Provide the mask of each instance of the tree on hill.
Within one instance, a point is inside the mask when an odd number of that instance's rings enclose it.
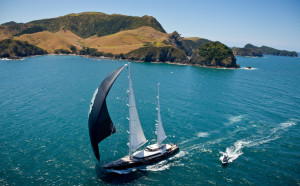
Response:
[[[17,56],[22,57],[34,55],[38,55],[47,54],[47,51],[40,48],[25,41],[14,40],[10,39],[7,39],[0,41],[0,57],[13,57]]]
[[[200,46],[196,53],[193,54],[190,61],[192,64],[196,64],[204,66],[214,66],[225,67],[238,68],[238,66],[236,63],[236,58],[235,58],[231,49],[225,45],[217,41],[218,42],[211,42],[207,44]]]
[[[70,49],[72,52],[72,53],[76,53],[77,52],[77,48],[73,45],[72,46],[71,44]]]

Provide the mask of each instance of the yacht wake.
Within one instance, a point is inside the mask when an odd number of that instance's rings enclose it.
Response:
[[[230,163],[234,161],[236,159],[241,155],[243,154],[242,150],[244,147],[248,147],[257,146],[277,139],[280,138],[279,135],[275,135],[279,130],[283,130],[288,128],[289,127],[296,125],[296,120],[292,119],[291,119],[287,121],[279,124],[280,125],[271,130],[271,133],[267,136],[260,138],[256,139],[248,140],[245,139],[236,141],[233,146],[226,148],[226,151],[224,152],[219,152],[223,155],[219,158],[222,162],[224,155],[228,156],[229,160],[227,161]]]
[[[182,151],[179,152],[179,153],[173,156],[166,160],[164,160],[156,164],[144,167],[143,169],[139,169],[139,170],[144,171],[150,171],[154,172],[167,170],[168,169],[172,166],[184,166],[184,164],[180,163],[179,159],[184,156],[188,154],[188,152]]]

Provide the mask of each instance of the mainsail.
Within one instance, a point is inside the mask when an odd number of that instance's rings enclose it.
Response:
[[[129,140],[129,155],[131,158],[131,152],[135,150],[146,143],[147,141],[145,137],[144,133],[141,126],[137,110],[136,105],[134,93],[133,89],[131,76],[130,69],[130,65],[128,65],[128,69],[129,89],[129,133],[130,131]]]
[[[159,95],[159,85],[161,84],[158,84],[158,97],[157,95],[158,103],[158,109],[157,107],[158,113],[158,122],[157,126],[158,124],[157,129],[157,143],[158,145],[167,138],[167,137],[164,131],[162,124],[160,112],[160,108]]]
[[[114,82],[126,65],[124,65],[124,66],[117,69],[112,72],[104,79],[95,92],[95,93],[91,102],[90,112],[89,115],[88,122],[90,138],[91,144],[95,155],[98,161],[100,161],[100,157],[98,145],[102,140],[106,138],[112,134],[116,132],[116,130],[113,124],[107,109],[106,100],[106,98]]]

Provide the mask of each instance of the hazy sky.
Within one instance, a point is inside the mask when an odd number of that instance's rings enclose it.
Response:
[[[295,50],[300,52],[300,0],[247,0],[179,0],[105,0],[53,0],[47,1],[39,0],[0,0],[0,24],[10,21],[23,22],[28,22],[33,20],[56,17],[71,13],[75,13],[91,11],[103,12],[109,14],[115,13],[136,16],[151,15],[157,19],[168,33],[178,31],[182,36],[187,37],[195,36],[205,38],[216,41],[220,41],[231,47],[236,46],[241,47],[248,43],[260,46],[265,45],[280,49]]]

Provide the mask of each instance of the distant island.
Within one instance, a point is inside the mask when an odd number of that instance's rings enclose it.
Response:
[[[50,54],[70,54],[117,59],[147,62],[160,62],[184,64],[216,68],[239,68],[234,55],[254,56],[266,53],[260,49],[263,47],[251,48],[247,47],[241,53],[241,49],[235,48],[232,49],[218,41],[214,42],[207,39],[195,37],[187,38],[181,37],[179,33],[175,32],[168,34],[161,25],[154,17],[145,15],[141,17],[116,14],[111,15],[99,12],[83,12],[85,13],[71,14],[60,17],[33,21],[26,23],[17,23],[12,21],[0,25],[0,57],[11,58],[26,57],[26,56]]]
[[[298,56],[297,52],[293,51],[280,50],[265,46],[258,47],[251,44],[247,44],[242,48],[234,47],[232,48],[233,52],[234,55],[239,56],[258,57],[263,57],[263,55],[270,55],[281,56],[298,57]]]

